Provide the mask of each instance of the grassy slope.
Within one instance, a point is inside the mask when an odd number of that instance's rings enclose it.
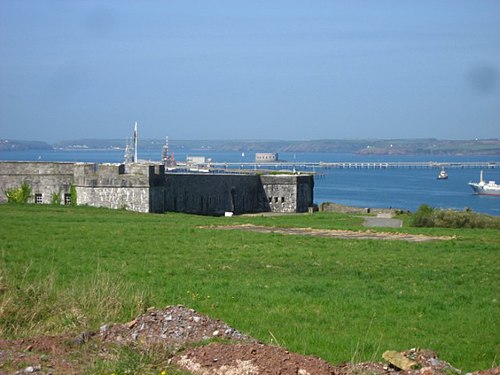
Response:
[[[360,219],[338,214],[323,214],[276,217],[251,217],[215,218],[177,214],[153,215],[88,208],[1,205],[0,210],[0,336],[19,336],[66,331],[80,332],[109,321],[126,321],[150,305],[184,304],[228,323],[238,329],[267,342],[276,341],[294,351],[317,355],[333,363],[379,359],[383,351],[424,347],[437,350],[442,358],[467,371],[487,368],[498,362],[500,336],[499,301],[500,238],[497,230],[470,230],[404,229],[412,232],[458,236],[456,241],[413,243],[391,241],[343,240],[203,229],[198,226],[240,222],[281,226],[360,229]]]

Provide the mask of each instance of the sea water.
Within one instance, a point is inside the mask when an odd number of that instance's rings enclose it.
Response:
[[[500,197],[484,196],[475,195],[467,183],[471,181],[478,181],[480,171],[476,168],[452,168],[447,170],[449,176],[448,180],[437,180],[439,169],[429,168],[368,169],[364,168],[352,169],[332,169],[300,170],[300,162],[408,162],[417,161],[426,162],[430,161],[439,162],[496,162],[497,168],[484,169],[484,179],[500,182],[500,157],[462,156],[382,156],[327,153],[281,153],[279,159],[297,163],[296,171],[307,172],[316,172],[314,191],[314,202],[319,204],[325,202],[330,202],[366,208],[393,208],[414,211],[422,204],[427,204],[433,207],[463,210],[467,208],[477,212],[500,216]],[[106,162],[113,163],[124,162],[124,150],[30,150],[0,152],[0,160],[89,162],[98,163]],[[218,162],[246,163],[255,161],[255,152],[215,152],[207,150],[174,150],[176,160],[183,161],[189,156],[204,156]],[[161,150],[139,152],[139,159],[159,161]]]

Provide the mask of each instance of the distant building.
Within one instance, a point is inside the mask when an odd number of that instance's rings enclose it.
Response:
[[[189,154],[186,158],[186,163],[189,165],[206,164],[204,163],[211,162],[211,159],[208,159],[204,156],[189,156]]]
[[[259,163],[260,162],[274,162],[278,161],[278,153],[256,153],[255,160],[255,162]]]

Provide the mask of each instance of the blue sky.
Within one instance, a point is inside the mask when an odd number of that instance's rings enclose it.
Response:
[[[143,1],[1,0],[0,5],[0,138],[54,141],[81,138],[125,138],[131,135],[135,120],[139,123],[140,136],[147,138],[196,139],[282,139],[286,140],[431,137],[446,139],[500,138],[500,1],[496,0],[325,0],[297,1],[223,0]]]

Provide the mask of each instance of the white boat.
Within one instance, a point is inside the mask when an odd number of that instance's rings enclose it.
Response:
[[[496,184],[495,181],[487,181],[489,182],[484,181],[483,176],[483,172],[481,169],[480,176],[480,181],[478,182],[469,182],[468,185],[473,189],[475,193],[479,195],[483,195],[500,196],[500,185]]]
[[[437,177],[437,179],[444,180],[442,179],[447,179],[448,177],[448,175],[444,168],[440,171],[440,172]]]

